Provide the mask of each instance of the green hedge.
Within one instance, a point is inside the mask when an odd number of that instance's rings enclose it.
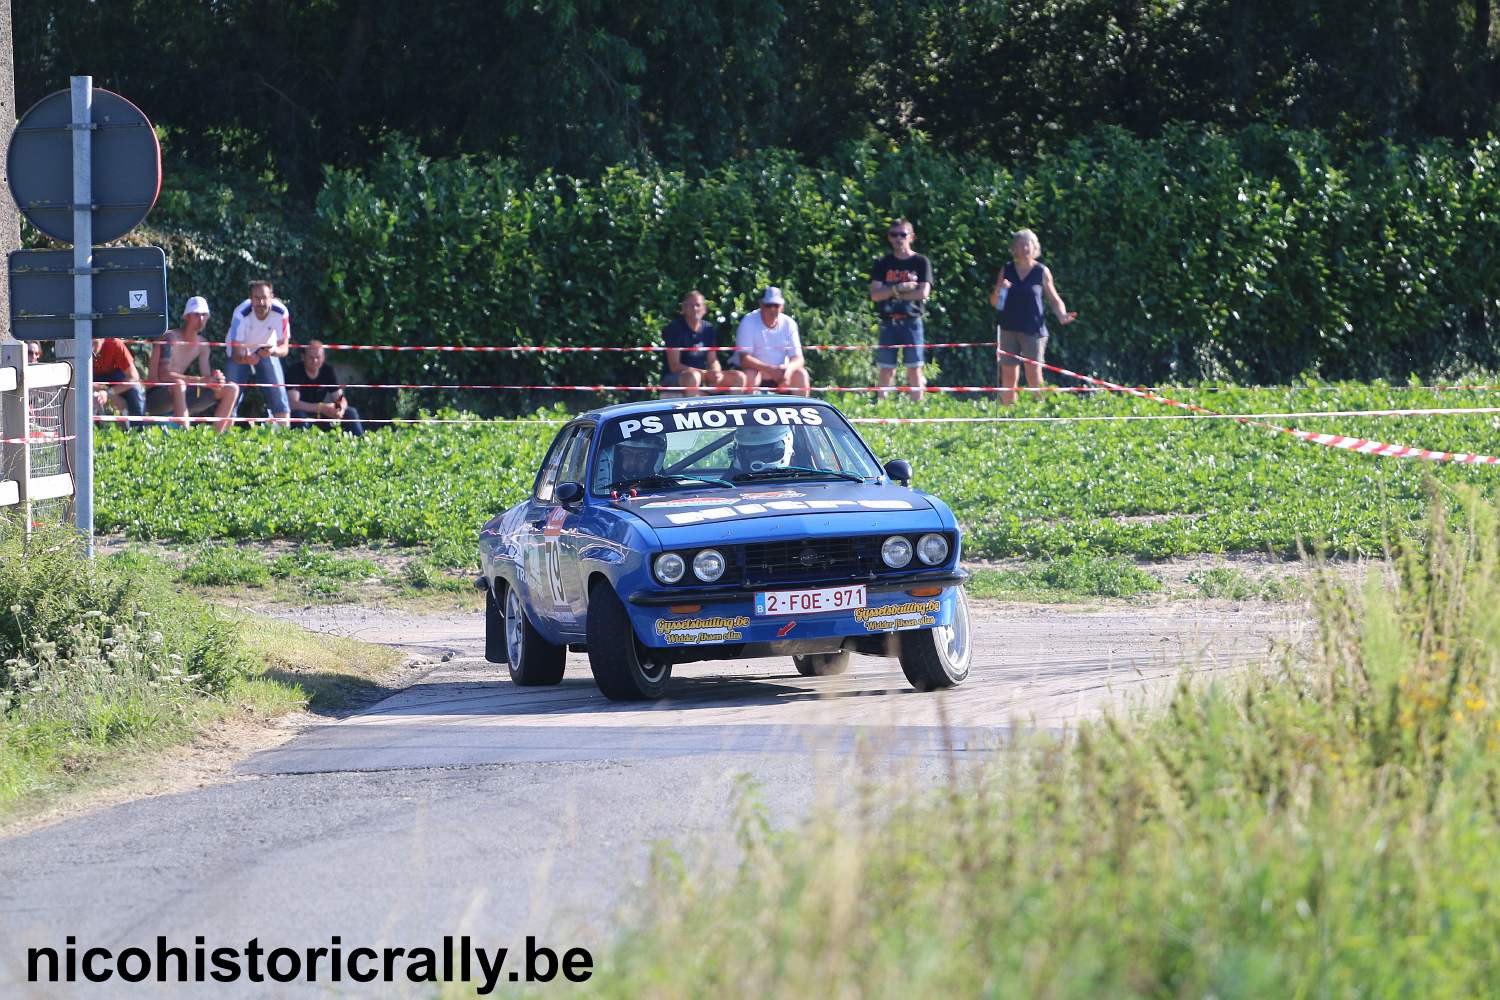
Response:
[[[858,148],[839,161],[812,168],[777,150],[700,176],[614,168],[594,183],[546,173],[527,179],[503,161],[427,160],[399,142],[367,173],[330,171],[317,205],[318,244],[329,248],[324,293],[338,336],[381,343],[643,344],[653,342],[687,287],[703,289],[727,339],[760,284],[782,284],[808,341],[859,342],[874,338],[874,318],[866,297],[866,267],[884,248],[884,225],[894,214],[910,215],[937,275],[928,339],[973,340],[993,335],[987,292],[1014,228],[1035,228],[1063,295],[1083,319],[1054,338],[1055,358],[1134,379],[1222,377],[1277,382],[1310,373],[1341,378],[1424,375],[1496,362],[1493,326],[1500,287],[1500,140],[1467,147],[1378,145],[1342,155],[1317,134],[1260,128],[1230,136],[1180,129],[1152,141],[1109,130],[1070,144],[1022,171],[911,147],[890,153]],[[660,361],[644,356],[457,357],[388,358],[385,371],[537,383],[645,378]],[[867,354],[819,356],[813,366],[818,382],[870,376]],[[981,379],[992,369],[982,351],[941,357],[949,380]]]

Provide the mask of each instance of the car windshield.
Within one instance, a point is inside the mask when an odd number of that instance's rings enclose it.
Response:
[[[706,488],[704,480],[743,483],[761,480],[842,479],[860,481],[881,475],[881,471],[856,433],[836,411],[820,406],[781,405],[771,402],[717,406],[686,406],[619,418],[603,426],[591,481],[595,493],[606,494],[626,483],[657,489]]]

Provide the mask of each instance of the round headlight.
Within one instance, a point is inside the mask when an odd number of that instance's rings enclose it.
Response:
[[[694,558],[693,563],[694,574],[702,581],[706,583],[713,583],[722,577],[725,571],[726,565],[725,559],[719,551],[712,549],[701,550]]]
[[[905,536],[891,536],[886,539],[882,545],[881,550],[882,559],[888,567],[900,569],[908,565],[912,559],[913,551],[910,541]]]
[[[920,560],[927,565],[934,566],[941,564],[947,559],[950,550],[948,542],[945,537],[939,534],[929,533],[921,537],[918,542],[917,553]]]
[[[658,580],[666,584],[675,584],[683,578],[686,568],[686,564],[680,555],[668,552],[658,556],[654,563],[654,572]]]

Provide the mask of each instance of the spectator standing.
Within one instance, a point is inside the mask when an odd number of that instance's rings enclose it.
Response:
[[[875,262],[870,273],[870,299],[876,303],[880,316],[879,340],[876,355],[880,396],[884,398],[892,387],[897,366],[898,344],[907,373],[907,382],[913,400],[921,400],[925,386],[924,315],[932,284],[932,268],[928,258],[913,251],[914,228],[907,218],[899,218],[890,225],[887,235],[892,251]]]
[[[722,369],[718,357],[715,327],[705,321],[706,303],[702,294],[694,289],[685,296],[681,304],[681,314],[664,329],[662,337],[666,348],[661,383],[663,387],[680,388],[685,396],[698,396],[701,387],[720,388],[730,391],[744,387],[745,372]]]
[[[257,280],[250,284],[250,298],[241,303],[234,311],[226,340],[229,354],[228,379],[242,386],[240,400],[235,405],[235,414],[243,400],[243,386],[257,385],[276,423],[282,426],[289,426],[290,414],[281,359],[288,355],[290,340],[290,313],[285,304],[275,297],[272,283],[267,280]]]
[[[202,296],[192,296],[186,302],[179,327],[170,330],[154,345],[150,365],[150,380],[153,384],[146,394],[148,411],[157,412],[170,408],[176,419],[186,426],[190,426],[190,417],[213,413],[215,433],[223,433],[232,425],[232,416],[240,395],[239,385],[226,379],[222,371],[210,367],[210,347],[200,336],[210,317],[209,305]],[[190,374],[194,365],[198,366],[198,375]]]
[[[301,350],[300,366],[293,381],[300,384],[288,387],[289,403],[294,414],[306,414],[292,421],[293,427],[331,429],[335,426],[353,436],[363,436],[364,430],[358,410],[349,404],[343,386],[326,360],[326,347],[320,340],[312,339]]]
[[[1044,300],[1052,309],[1060,325],[1068,325],[1076,319],[1077,314],[1068,312],[1056,289],[1051,271],[1038,260],[1041,248],[1038,237],[1028,228],[1014,233],[1011,245],[1012,260],[1004,265],[991,294],[991,302],[1000,309],[999,345],[1001,350],[1024,356],[1028,386],[1039,389],[1043,383],[1042,363],[1049,334],[1045,321]],[[1000,359],[1001,403],[1007,405],[1014,404],[1021,360],[1003,354]]]
[[[93,340],[95,402],[101,389],[105,395],[105,402],[114,404],[117,409],[123,407],[130,418],[143,418],[145,414],[145,398],[140,376],[133,356],[127,345],[119,337]],[[140,424],[127,420],[127,427],[132,429]]]
[[[736,337],[736,350],[739,365],[747,380],[747,389],[762,386],[802,395],[810,395],[810,378],[805,366],[798,325],[792,317],[784,314],[785,299],[779,288],[772,286],[764,290],[759,308],[743,317],[738,326]]]

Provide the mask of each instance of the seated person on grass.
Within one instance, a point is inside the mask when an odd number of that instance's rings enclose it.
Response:
[[[153,384],[146,396],[147,409],[155,414],[169,409],[183,426],[191,426],[190,417],[213,413],[215,431],[222,434],[232,424],[232,413],[239,395],[239,386],[226,380],[222,371],[210,368],[210,347],[199,337],[209,318],[209,306],[202,296],[193,296],[186,303],[179,328],[169,330],[153,348],[150,366],[150,379]],[[195,364],[198,368],[198,375],[189,374]]]
[[[145,413],[145,401],[140,377],[133,355],[122,339],[115,338],[93,340],[94,366],[94,383],[96,410],[112,403],[116,410],[123,408],[131,418],[143,417]],[[128,429],[138,426],[135,420],[125,422]],[[100,402],[101,391],[104,399]]]
[[[301,351],[301,364],[291,370],[288,392],[294,427],[331,429],[335,426],[355,436],[363,435],[364,430],[358,410],[348,404],[344,388],[326,360],[326,348],[320,340],[309,340]]]

